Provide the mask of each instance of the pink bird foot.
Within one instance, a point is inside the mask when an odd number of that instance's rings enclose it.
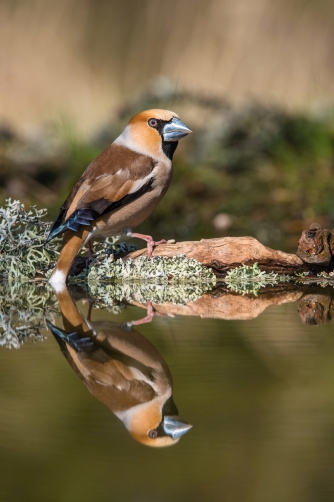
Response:
[[[145,240],[147,243],[147,257],[150,258],[152,257],[152,254],[154,247],[159,246],[157,245],[162,244],[168,242],[164,239],[163,239],[159,241],[154,241],[152,237],[151,236],[138,233],[132,233],[132,235],[131,236]]]

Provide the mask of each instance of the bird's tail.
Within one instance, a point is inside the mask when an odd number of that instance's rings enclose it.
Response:
[[[45,244],[49,242],[54,238],[67,230],[71,230],[77,232],[81,225],[86,226],[90,226],[92,221],[94,220],[96,216],[95,212],[88,209],[78,209],[63,223],[61,223],[63,218],[62,212],[57,219],[52,227],[48,236],[46,239]]]
[[[94,343],[90,337],[82,337],[78,332],[68,333],[64,330],[54,325],[50,321],[46,320],[46,324],[52,333],[62,349],[64,349],[66,344],[70,345],[76,352],[91,352],[94,347]]]

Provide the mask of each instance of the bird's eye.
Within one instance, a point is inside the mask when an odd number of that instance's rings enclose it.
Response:
[[[158,434],[157,430],[153,429],[154,430],[150,430],[148,433],[149,438],[153,439],[157,438]]]
[[[156,119],[152,118],[151,117],[148,121],[148,125],[151,127],[157,127],[158,123],[158,121]]]

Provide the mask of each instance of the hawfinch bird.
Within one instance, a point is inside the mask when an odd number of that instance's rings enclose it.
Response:
[[[176,113],[165,110],[153,109],[139,113],[132,118],[120,136],[90,164],[77,183],[61,208],[58,216],[52,227],[46,242],[63,233],[63,245],[58,261],[49,282],[56,288],[57,283],[65,283],[69,271],[74,258],[83,245],[93,238],[121,235],[141,238],[147,241],[148,256],[152,255],[153,246],[166,241],[155,242],[151,236],[133,233],[132,229],[136,227],[150,215],[167,191],[172,177],[172,159],[180,138],[192,132],[179,118]]]
[[[64,355],[75,372],[94,396],[111,410],[123,423],[133,438],[143,444],[154,447],[161,447],[175,444],[192,426],[178,417],[178,411],[172,398],[172,376],[166,363],[154,346],[143,336],[133,329],[124,331],[121,325],[109,321],[93,322],[86,319],[77,309],[66,287],[60,293],[56,292],[63,319],[64,331],[47,321],[48,325],[60,346]]]

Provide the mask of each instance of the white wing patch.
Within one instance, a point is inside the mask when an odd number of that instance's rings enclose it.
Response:
[[[157,171],[157,166],[155,166],[151,173],[145,177],[141,179],[136,180],[131,188],[128,193],[131,194],[136,192],[142,188],[151,178],[153,178]]]

